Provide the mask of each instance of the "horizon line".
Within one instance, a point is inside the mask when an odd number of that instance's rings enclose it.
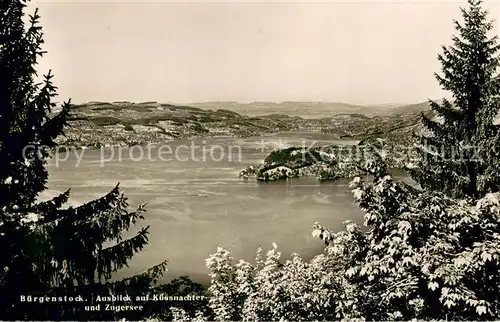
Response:
[[[430,98],[428,99],[411,102],[393,102],[375,103],[363,104],[349,103],[340,101],[314,100],[306,101],[308,100],[287,100],[271,101],[261,100],[248,101],[240,100],[242,101],[228,100],[210,100],[188,101],[167,101],[165,102],[153,100],[148,101],[116,100],[93,100],[76,102],[72,101],[71,105],[80,105],[92,103],[120,103],[143,104],[149,103],[152,104],[162,104],[181,105],[200,104],[219,103],[246,104],[255,104],[262,103],[273,104],[296,103],[304,103],[311,104],[309,103],[328,104],[338,104],[355,106],[366,107],[372,107],[388,105],[400,106],[426,103],[430,101],[428,100],[437,101],[444,99],[445,98]],[[58,104],[65,101],[57,101]]]

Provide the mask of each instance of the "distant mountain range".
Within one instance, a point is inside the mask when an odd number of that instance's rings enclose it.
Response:
[[[279,132],[298,131],[327,133],[337,138],[364,139],[376,137],[385,137],[398,142],[408,139],[420,127],[420,116],[422,112],[429,114],[430,108],[428,103],[401,105],[389,105],[367,106],[330,102],[255,102],[249,103],[227,102],[211,102],[187,104],[178,104],[151,102],[134,103],[126,101],[104,102],[95,101],[77,105],[72,105],[70,121],[71,126],[66,131],[66,137],[59,138],[62,144],[71,148],[145,144],[187,138],[217,136],[247,137]]]
[[[230,101],[216,101],[212,102],[190,103],[185,105],[187,105],[204,109],[223,109],[251,116],[261,116],[271,114],[283,114],[291,116],[299,116],[305,118],[321,118],[334,116],[338,114],[361,114],[369,116],[411,113],[425,111],[430,109],[428,102],[423,102],[415,104],[390,104],[368,105],[359,105],[336,102],[297,102],[293,101],[275,102],[258,102],[242,103]]]
[[[355,114],[360,114],[371,117],[376,116],[392,115],[430,111],[430,107],[428,102],[424,102],[413,104],[404,104],[396,103],[369,105],[359,105],[336,102],[296,102],[292,101],[276,102],[253,102],[245,103],[229,101],[214,101],[178,104],[180,103],[161,104],[155,101],[135,103],[127,101],[115,101],[111,103],[96,101],[92,101],[78,105],[100,105],[104,104],[123,105],[150,106],[163,106],[167,105],[176,106],[188,106],[208,110],[228,110],[240,114],[249,116],[280,115],[297,116],[310,119],[332,117],[336,115]],[[60,111],[60,107],[54,109],[54,113]]]

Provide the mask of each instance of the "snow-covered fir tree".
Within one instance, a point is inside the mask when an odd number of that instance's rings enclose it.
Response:
[[[39,202],[38,197],[45,190],[48,177],[46,162],[51,152],[56,146],[54,139],[62,133],[72,105],[68,102],[63,104],[61,112],[52,116],[55,105],[52,100],[56,93],[50,71],[41,84],[37,83],[36,64],[42,53],[43,37],[37,13],[30,17],[30,22],[27,26],[23,21],[26,0],[7,0],[0,2],[0,253],[0,306],[1,318],[5,320],[24,319],[90,319],[83,311],[83,305],[91,304],[91,295],[128,294],[144,294],[166,269],[165,261],[142,274],[116,282],[109,281],[113,273],[125,266],[130,258],[147,244],[148,227],[141,228],[132,238],[124,238],[123,233],[143,219],[143,206],[132,212],[127,211],[127,201],[117,186],[105,196],[77,207],[63,207],[69,198],[69,190],[51,200]],[[63,302],[37,304],[20,302],[20,295],[47,296],[82,296],[90,301],[85,303]],[[110,319],[105,312],[98,312],[99,318]]]
[[[437,80],[444,90],[452,94],[453,99],[440,102],[430,101],[431,107],[437,116],[434,120],[422,115],[424,127],[426,131],[417,147],[420,157],[417,163],[409,171],[412,176],[422,187],[440,191],[448,195],[457,197],[468,196],[473,198],[483,196],[488,192],[498,191],[500,187],[500,178],[498,174],[498,158],[492,157],[491,153],[498,150],[499,128],[493,124],[500,108],[500,79],[498,75],[499,59],[498,54],[499,46],[496,36],[489,37],[494,25],[488,20],[487,11],[482,9],[480,0],[468,0],[469,8],[462,9],[463,23],[455,21],[455,27],[457,34],[452,37],[453,46],[443,47],[443,52],[438,57],[442,65],[442,74],[435,74]]]

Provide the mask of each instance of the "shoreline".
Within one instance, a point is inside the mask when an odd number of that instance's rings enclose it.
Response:
[[[239,138],[264,137],[272,137],[275,135],[289,133],[302,133],[324,135],[329,135],[331,134],[318,131],[309,131],[302,129],[297,129],[297,130],[273,132],[263,132],[250,135],[241,136],[235,135],[221,135],[217,134],[211,135],[199,135],[182,137],[182,136],[177,137],[166,140],[143,142],[132,142],[128,144],[121,144],[119,143],[102,145],[100,146],[94,145],[68,146],[61,144],[58,146],[59,150],[69,149],[69,151],[90,150],[98,150],[103,148],[132,147],[137,145],[141,146],[158,145],[171,142],[183,140],[192,140],[216,138]],[[340,137],[332,135],[331,141],[355,141],[360,142],[362,139],[354,137]],[[348,145],[357,145],[355,144],[345,144]]]

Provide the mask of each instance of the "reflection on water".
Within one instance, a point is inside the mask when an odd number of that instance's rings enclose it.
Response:
[[[265,137],[249,138],[216,138],[204,140],[206,145],[242,146],[241,160],[225,158],[219,161],[208,160],[204,161],[170,161],[132,160],[125,155],[121,160],[109,158],[110,150],[98,151],[86,150],[81,163],[75,168],[76,157],[70,155],[67,161],[50,166],[49,190],[41,198],[47,198],[72,187],[71,204],[79,204],[101,196],[110,190],[119,182],[131,205],[148,202],[145,224],[150,225],[150,244],[130,262],[130,268],[121,275],[131,274],[149,267],[165,259],[169,259],[169,271],[166,278],[187,274],[201,281],[206,281],[205,258],[216,250],[217,246],[225,247],[232,252],[235,258],[253,259],[258,246],[268,249],[274,241],[285,255],[295,252],[308,257],[321,251],[323,243],[312,238],[310,233],[312,225],[316,220],[333,229],[341,229],[345,220],[361,222],[362,214],[353,202],[346,180],[320,183],[313,177],[284,182],[262,183],[240,180],[237,175],[241,169],[252,164],[260,163],[269,152],[257,149],[257,142]],[[300,142],[301,137],[332,143],[325,135],[287,134],[272,136],[291,142]],[[188,140],[167,143],[173,147],[183,144],[190,144]],[[101,154],[111,160],[101,164]],[[195,140],[200,145],[202,140]]]

